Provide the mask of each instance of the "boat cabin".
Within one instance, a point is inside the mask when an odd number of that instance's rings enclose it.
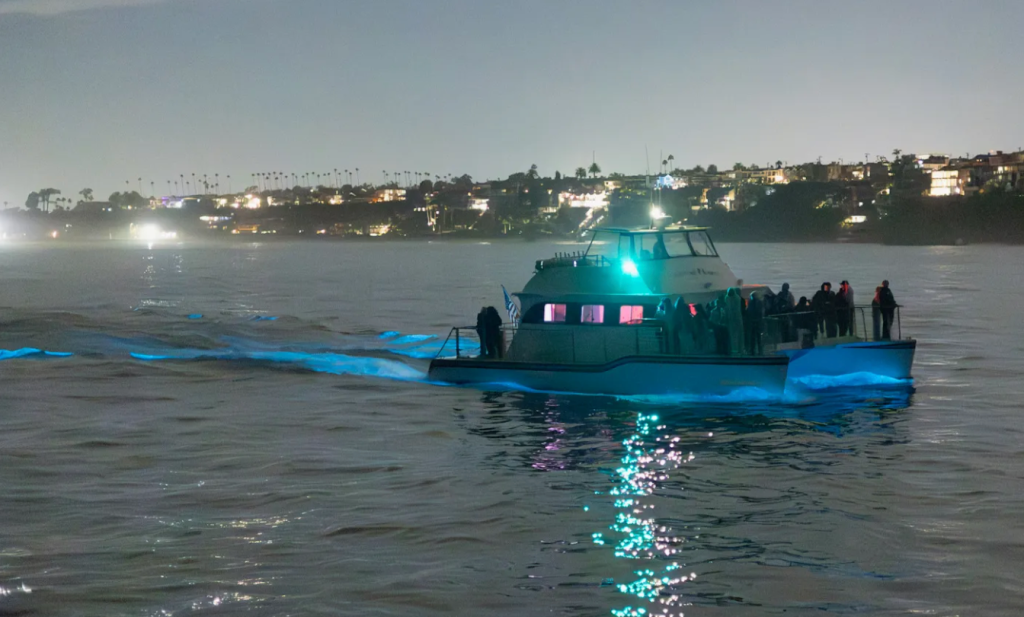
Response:
[[[553,295],[578,294],[605,295],[654,295],[663,294],[682,295],[691,302],[707,302],[719,292],[737,284],[736,277],[720,257],[706,228],[679,227],[651,230],[632,230],[616,228],[595,229],[586,250],[556,255],[553,259],[537,260],[535,274],[519,295],[525,314],[535,304]]]

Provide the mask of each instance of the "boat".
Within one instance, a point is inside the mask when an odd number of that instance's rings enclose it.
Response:
[[[482,357],[474,327],[455,328],[430,367],[430,379],[457,384],[511,384],[539,390],[615,394],[725,394],[746,386],[780,394],[787,378],[868,373],[894,379],[910,379],[916,340],[902,338],[898,306],[895,310],[896,341],[869,336],[863,308],[853,309],[854,332],[844,337],[822,338],[794,327],[795,312],[767,318],[762,351],[756,355],[715,353],[706,347],[680,355],[656,310],[663,300],[685,299],[694,313],[696,304],[706,304],[734,286],[746,297],[773,293],[767,285],[744,284],[719,255],[707,227],[676,227],[645,230],[596,228],[586,250],[563,253],[536,262],[534,275],[516,296],[521,303],[522,323],[504,327],[499,357]]]
[[[428,376],[432,381],[463,385],[506,385],[541,391],[617,395],[670,395],[725,396],[747,388],[772,396],[781,396],[785,387],[789,358],[783,355],[729,356],[711,354],[683,355],[673,353],[665,329],[657,319],[643,317],[655,314],[658,305],[666,296],[601,295],[597,296],[566,295],[551,298],[537,311],[527,311],[518,326],[504,326],[500,357],[488,358],[481,355],[478,335],[473,327],[453,328],[440,353],[430,364]]]
[[[663,238],[615,229],[600,231],[590,243],[586,252],[567,253],[537,262],[534,276],[518,295],[522,312],[521,323],[503,328],[501,350],[496,357],[485,357],[480,351],[479,336],[473,327],[454,327],[437,358],[431,362],[428,375],[431,380],[456,384],[509,384],[537,390],[618,395],[725,395],[747,388],[777,396],[784,391],[790,358],[784,354],[730,355],[704,350],[700,353],[679,353],[657,312],[663,300],[674,301],[679,294],[665,291],[682,288],[696,300],[714,298],[713,290],[736,280],[719,256],[704,229]],[[672,251],[680,258],[685,250],[688,260],[667,257]]]

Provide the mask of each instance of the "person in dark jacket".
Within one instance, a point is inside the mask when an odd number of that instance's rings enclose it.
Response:
[[[800,332],[805,331],[810,334],[811,341],[817,333],[816,316],[812,311],[810,303],[806,297],[802,296],[793,311],[793,318],[794,326],[797,336],[797,340],[804,339]]]
[[[898,305],[890,288],[888,279],[882,282],[882,288],[879,294],[879,301],[882,319],[882,338],[886,340],[891,340],[891,328],[894,320],[895,310]]]
[[[715,346],[715,342],[711,324],[709,318],[708,313],[703,304],[695,304],[696,313],[693,317],[692,324],[692,328],[696,349],[696,353],[702,354],[711,353]]]
[[[881,340],[881,321],[882,323],[881,312],[880,296],[883,288],[880,286],[876,288],[875,295],[871,303],[873,330],[873,341]]]
[[[675,353],[683,355],[691,355],[695,352],[696,346],[693,329],[692,316],[690,306],[681,295],[676,299],[672,318],[675,341]]]
[[[761,355],[763,351],[762,335],[764,330],[764,320],[765,316],[764,307],[764,303],[759,299],[755,293],[751,293],[749,299],[746,311],[747,318],[746,322],[747,330],[746,343],[747,341],[747,350],[750,355]]]
[[[503,323],[499,313],[495,307],[491,306],[486,308],[486,317],[485,326],[487,351],[490,358],[503,358],[503,353],[502,335],[501,328]]]
[[[839,292],[835,293],[834,301],[836,320],[838,328],[838,336],[845,336],[849,333],[850,325],[850,307],[849,298],[847,294],[847,285],[844,280],[844,284],[841,284]]]
[[[818,328],[819,333],[825,335],[830,338],[834,338],[837,333],[835,307],[835,293],[831,291],[831,283],[825,282],[811,300],[811,305],[816,315]]]
[[[487,311],[486,307],[482,307],[479,312],[476,318],[476,323],[475,330],[478,336],[480,347],[480,356],[484,358],[488,358],[487,337]]]

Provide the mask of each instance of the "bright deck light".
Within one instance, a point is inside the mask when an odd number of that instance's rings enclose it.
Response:
[[[666,216],[662,208],[658,206],[652,206],[650,213],[651,218],[656,220],[657,219],[665,218]]]
[[[622,269],[623,273],[632,276],[637,276],[639,275],[637,267],[635,263],[630,259],[625,259],[622,263]]]

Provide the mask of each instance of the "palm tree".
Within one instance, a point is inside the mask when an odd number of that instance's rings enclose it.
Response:
[[[666,159],[664,160],[663,160],[661,164],[662,166],[662,174],[663,172],[664,174],[668,167],[668,160]]]
[[[782,168],[783,164],[781,160],[777,160],[775,163],[775,165],[776,169],[780,169]]]
[[[82,197],[83,201],[89,202],[93,201],[93,195],[94,191],[90,188],[85,188],[78,192]]]
[[[595,178],[601,173],[601,169],[599,165],[595,162],[593,162],[588,170],[591,175]]]
[[[575,176],[579,179],[583,179],[586,177],[587,173],[587,169],[583,167],[578,167],[575,171]]]
[[[669,170],[669,173],[671,173],[671,169],[674,164],[674,155],[670,154],[669,154],[667,158]]]

